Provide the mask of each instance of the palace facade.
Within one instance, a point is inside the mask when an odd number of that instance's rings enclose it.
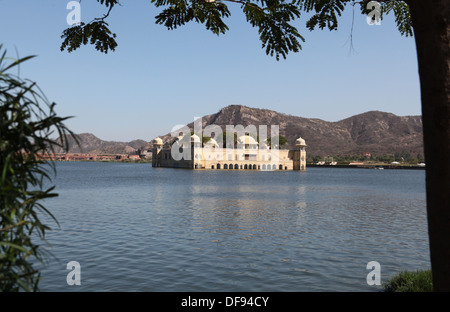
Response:
[[[259,146],[258,142],[252,137],[248,135],[244,135],[237,138],[237,144],[231,147],[223,148],[212,138],[204,144],[198,135],[194,134],[182,137],[178,137],[172,144],[164,143],[159,137],[153,140],[152,161],[152,167],[186,168],[192,169],[235,170],[265,170],[269,171],[278,170],[297,170],[302,171],[306,170],[306,144],[304,139],[298,138],[295,143],[295,147],[293,150],[281,149],[272,149],[266,145]]]

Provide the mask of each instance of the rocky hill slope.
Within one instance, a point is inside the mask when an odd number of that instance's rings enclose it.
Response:
[[[291,148],[298,137],[303,137],[306,141],[308,154],[320,156],[353,155],[359,155],[365,152],[375,155],[392,155],[396,153],[408,153],[412,155],[423,154],[422,121],[421,116],[399,116],[389,113],[377,111],[372,111],[350,117],[337,122],[330,122],[319,119],[298,117],[277,112],[272,110],[252,108],[240,105],[230,105],[213,114],[202,117],[202,128],[214,124],[220,126],[224,132],[227,125],[241,125],[245,127],[249,125],[255,125],[257,129],[261,125],[267,125],[269,130],[271,125],[279,125],[280,133],[287,138],[288,144],[282,148]],[[136,140],[129,142],[104,141],[89,133],[78,134],[81,145],[82,151],[86,153],[107,154],[116,154],[133,153],[139,148],[151,149],[153,143],[140,140]],[[160,136],[165,142],[174,140],[170,133]],[[72,141],[70,152],[81,152]],[[191,123],[187,125],[193,131],[195,126]]]
[[[133,153],[138,149],[147,144],[147,142],[143,140],[134,140],[130,142],[105,141],[100,139],[91,133],[84,133],[76,135],[79,142],[80,146],[76,144],[74,139],[70,137],[68,138],[69,144],[69,153],[78,153],[101,154],[129,154]],[[62,152],[60,149],[58,152]]]
[[[329,122],[319,119],[306,118],[283,114],[272,110],[252,108],[239,105],[231,105],[222,109],[217,113],[202,117],[202,128],[212,124],[220,125],[224,132],[227,125],[241,125],[245,127],[252,124],[258,129],[259,125],[268,125],[269,130],[271,125],[279,125],[280,134],[287,138],[288,143],[284,148],[291,148],[298,137],[304,138],[308,146],[307,150],[310,155],[326,156],[331,155],[347,155],[360,154],[364,152],[379,155],[400,153],[423,154],[422,120],[420,116],[399,116],[389,113],[377,111],[372,111],[350,117],[337,122]],[[172,139],[170,133],[160,137],[165,141]],[[193,130],[193,122],[187,125]]]

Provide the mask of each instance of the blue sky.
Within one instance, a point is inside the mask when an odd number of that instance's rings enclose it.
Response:
[[[89,45],[71,53],[60,51],[61,35],[67,26],[66,17],[69,12],[66,8],[67,0],[0,0],[0,41],[8,51],[9,56],[15,56],[17,50],[20,56],[37,55],[21,66],[21,77],[36,81],[50,100],[57,103],[56,110],[60,116],[76,116],[66,123],[75,133],[90,132],[104,140],[129,141],[135,139],[151,140],[170,131],[174,125],[191,123],[194,118],[213,113],[228,105],[237,104],[258,108],[265,108],[296,116],[336,121],[371,110],[378,110],[403,115],[421,115],[419,80],[414,39],[402,37],[396,29],[393,16],[387,16],[380,26],[368,26],[365,17],[356,10],[353,37],[354,50],[350,49],[349,37],[352,19],[350,6],[341,17],[339,31],[317,30],[311,32],[305,29],[306,13],[294,23],[306,40],[302,52],[289,54],[287,60],[276,61],[274,57],[267,56],[261,46],[256,28],[252,28],[245,20],[237,4],[227,3],[233,14],[226,22],[230,29],[225,35],[217,36],[208,31],[201,25],[193,23],[172,31],[153,22],[158,10],[147,0],[121,0],[122,6],[114,9],[107,21],[111,30],[117,34],[118,49],[105,55]],[[82,22],[88,22],[107,11],[94,0],[83,0],[81,4]]]

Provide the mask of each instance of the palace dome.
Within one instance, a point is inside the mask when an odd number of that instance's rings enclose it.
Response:
[[[153,142],[155,145],[163,145],[163,142],[161,138],[158,137],[154,139]]]
[[[219,146],[216,140],[212,138],[208,140],[205,144],[205,146],[215,147],[218,148]]]
[[[252,137],[248,135],[243,135],[237,139],[237,143],[240,144],[258,145],[257,141]]]
[[[191,143],[201,143],[201,140],[199,136],[195,134],[194,133],[191,137]]]
[[[295,145],[298,146],[306,146],[305,140],[300,137],[301,138],[299,138],[295,141]]]

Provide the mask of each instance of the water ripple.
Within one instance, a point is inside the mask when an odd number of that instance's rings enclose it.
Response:
[[[384,278],[404,269],[418,269],[429,267],[428,246],[425,212],[425,193],[423,171],[357,170],[312,168],[305,172],[253,172],[197,171],[153,168],[146,164],[88,163],[58,163],[57,190],[61,195],[46,204],[60,222],[60,228],[50,232],[47,237],[52,246],[50,250],[55,256],[43,270],[41,289],[47,291],[377,291],[366,284],[366,263],[375,260],[382,264]],[[82,269],[82,285],[78,288],[68,286],[65,282],[67,272],[64,264],[73,260],[80,262]]]

